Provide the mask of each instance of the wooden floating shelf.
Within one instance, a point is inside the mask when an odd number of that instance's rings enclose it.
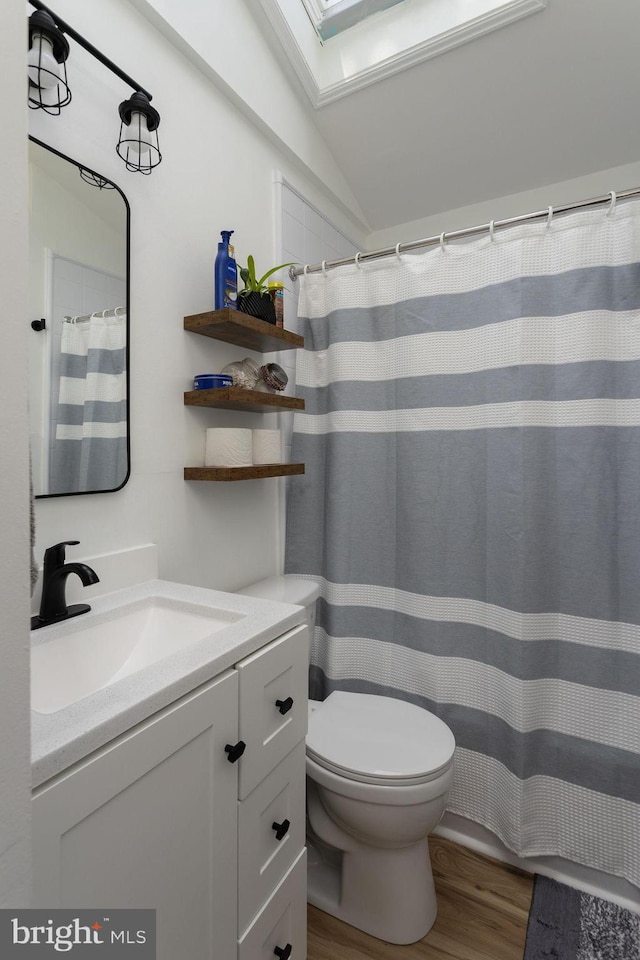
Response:
[[[239,311],[228,308],[184,317],[184,329],[214,339],[241,346],[254,351],[265,352],[300,348],[304,346],[304,338],[289,331]]]
[[[189,391],[184,393],[184,404],[194,406],[231,409],[240,411],[261,412],[270,411],[275,412],[283,410],[304,410],[305,401],[300,398],[245,389],[238,387],[224,387]]]
[[[303,463],[277,463],[243,467],[184,467],[184,479],[195,481],[231,481],[251,479],[260,479],[304,474],[305,468]]]

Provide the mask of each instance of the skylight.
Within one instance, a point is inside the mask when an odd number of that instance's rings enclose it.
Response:
[[[549,0],[251,0],[264,11],[266,22],[282,46],[313,106],[318,108],[414,65],[545,8]]]
[[[341,32],[357,24],[365,18],[404,1],[402,0],[302,0],[319,35],[323,40],[327,40]]]

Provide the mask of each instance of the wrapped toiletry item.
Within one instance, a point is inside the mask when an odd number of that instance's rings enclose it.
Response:
[[[281,440],[280,431],[276,429],[254,429],[252,432],[252,458],[255,465],[278,463],[282,462],[281,449]]]
[[[206,430],[205,455],[205,466],[217,466],[236,467],[252,465],[252,430],[243,428],[210,428]]]

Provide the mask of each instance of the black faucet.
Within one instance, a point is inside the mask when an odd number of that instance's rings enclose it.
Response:
[[[86,613],[92,608],[87,604],[75,604],[67,607],[65,596],[66,582],[69,574],[76,573],[85,587],[99,582],[99,578],[93,569],[86,564],[77,562],[65,563],[65,549],[67,545],[77,545],[80,541],[65,541],[52,546],[45,551],[41,602],[39,615],[31,617],[31,630]]]

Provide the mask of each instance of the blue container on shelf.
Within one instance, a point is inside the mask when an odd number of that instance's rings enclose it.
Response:
[[[229,242],[233,231],[221,231],[222,240],[218,244],[218,250],[214,266],[214,301],[216,310],[226,308],[237,309],[237,267],[233,245]]]
[[[203,374],[194,376],[194,390],[207,389],[229,387],[233,385],[233,379],[230,375],[224,374]]]

